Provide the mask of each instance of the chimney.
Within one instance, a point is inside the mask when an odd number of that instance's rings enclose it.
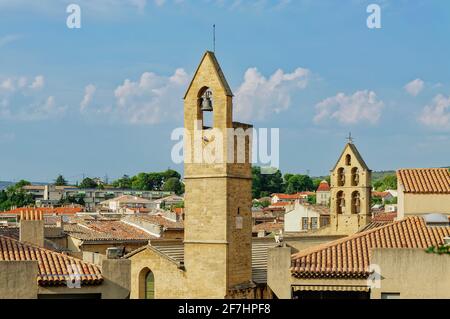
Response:
[[[36,245],[40,247],[44,247],[44,226],[43,213],[39,211],[35,210],[28,210],[20,212],[20,241],[26,243]]]

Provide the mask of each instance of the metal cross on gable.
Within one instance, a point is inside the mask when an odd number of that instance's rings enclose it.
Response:
[[[348,143],[353,144],[353,142],[354,138],[352,136],[350,131],[349,134],[347,138],[346,138],[348,141]]]

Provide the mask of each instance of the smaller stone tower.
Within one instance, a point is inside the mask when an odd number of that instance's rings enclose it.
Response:
[[[348,143],[347,143],[339,159],[334,167],[331,171],[331,205],[330,216],[331,232],[338,234],[349,235],[355,233],[362,227],[368,224],[371,218],[370,206],[371,198],[371,171],[367,166],[350,138]]]

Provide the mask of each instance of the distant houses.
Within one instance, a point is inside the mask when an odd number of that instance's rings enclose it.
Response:
[[[46,185],[28,185],[23,187],[22,189],[33,196],[37,206],[58,206],[65,199],[82,199],[83,204],[88,211],[93,211],[103,202],[115,198],[123,196],[130,196],[137,197],[149,200],[154,200],[173,195],[173,192],[161,191],[146,191],[126,189],[109,188],[97,189],[84,189],[73,186],[57,186],[50,184]]]

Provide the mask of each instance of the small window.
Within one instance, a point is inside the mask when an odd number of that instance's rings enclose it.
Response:
[[[308,219],[307,217],[303,217],[302,220],[302,229],[304,230],[308,230]]]
[[[311,228],[313,229],[317,229],[318,227],[318,218],[316,217],[312,217],[311,220]]]

